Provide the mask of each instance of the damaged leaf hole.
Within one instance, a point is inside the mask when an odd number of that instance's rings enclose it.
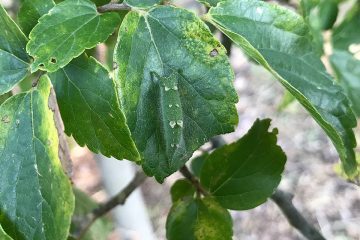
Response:
[[[216,48],[214,49],[212,51],[211,50],[209,54],[210,56],[211,57],[216,57],[219,53],[217,49]]]
[[[57,63],[57,59],[53,57],[50,59],[50,61],[51,63],[56,64]]]

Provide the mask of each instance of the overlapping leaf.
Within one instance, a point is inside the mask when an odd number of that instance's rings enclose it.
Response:
[[[204,4],[209,7],[211,6],[215,6],[220,2],[224,0],[198,0],[199,2]]]
[[[152,6],[156,6],[155,5],[160,3],[163,0],[145,0],[147,1],[141,0],[125,0],[124,2],[128,5],[133,7],[142,8],[147,8]]]
[[[204,198],[202,199],[186,199],[182,201],[177,201],[171,209],[166,222],[166,235],[168,240],[210,240],[214,239],[228,240],[232,240],[232,220],[228,211],[220,206],[218,203],[211,198]]]
[[[237,113],[234,105],[237,101],[237,96],[232,84],[234,76],[223,47],[212,35],[204,23],[199,20],[193,13],[178,8],[167,6],[160,6],[153,9],[144,15],[134,12],[129,13],[123,21],[120,31],[114,58],[119,67],[116,72],[116,79],[120,88],[120,95],[123,109],[129,126],[138,148],[144,159],[143,167],[147,174],[154,175],[160,181],[177,170],[191,157],[192,153],[212,136],[232,131],[237,123]]]
[[[0,108],[0,189],[0,223],[9,236],[15,239],[38,240],[63,240],[67,238],[74,203],[72,191],[69,180],[63,171],[58,155],[59,143],[52,113],[48,106],[48,100],[50,92],[50,80],[45,76],[39,80],[39,84],[37,89],[27,93],[23,93],[12,97],[2,104]]]
[[[6,234],[1,225],[0,226],[0,239],[5,240],[13,240],[10,236]]]
[[[352,109],[356,112],[357,116],[360,116],[360,60],[355,59],[350,53],[343,51],[335,51],[331,57],[330,61],[337,77],[340,83],[344,88],[348,96],[352,103]]]
[[[99,14],[94,3],[88,0],[67,0],[60,3],[50,10],[50,12],[39,19],[39,22],[31,32],[29,36],[30,40],[27,46],[27,51],[34,59],[31,67],[32,73],[38,69],[46,71],[53,72],[66,65],[75,57],[79,56],[85,49],[89,49],[106,40],[119,24],[120,18],[117,13],[109,13]]]
[[[360,24],[360,7],[358,3],[355,3],[354,7],[349,12],[344,20],[339,26],[335,28],[332,34],[332,40],[333,48],[340,50],[349,51],[353,54],[356,54],[352,50],[352,48],[355,48],[355,51],[360,52],[360,31],[358,31]]]
[[[68,135],[72,135],[81,146],[87,145],[89,149],[96,153],[100,152],[107,156],[113,156],[118,159],[125,159],[139,161],[140,157],[133,141],[129,130],[126,124],[124,115],[121,110],[117,92],[113,81],[109,76],[108,71],[99,63],[93,58],[89,58],[82,56],[71,62],[64,68],[54,73],[50,74],[56,93],[61,115],[65,126],[65,131]]]
[[[29,71],[29,64],[30,60],[25,50],[27,39],[15,23],[6,12],[4,8],[0,4],[0,24],[1,28],[0,35],[0,95],[1,95],[9,91],[19,82],[26,76]]]
[[[195,190],[193,186],[189,180],[185,179],[179,179],[173,184],[170,191],[172,200],[173,203],[185,197],[193,197],[194,193],[195,195]]]
[[[18,14],[18,18],[19,24],[26,35],[28,35],[33,28],[38,22],[38,19],[45,14],[49,12],[49,10],[55,6],[55,3],[51,0],[21,0],[21,5]]]
[[[210,10],[207,19],[231,38],[236,43],[243,48],[245,52],[269,70],[297,99],[310,113],[328,135],[336,147],[345,170],[350,177],[357,174],[354,150],[356,143],[352,128],[356,127],[356,119],[350,107],[349,102],[341,87],[336,84],[327,73],[319,58],[314,53],[307,26],[301,17],[287,9],[260,1],[240,0],[222,2]]]
[[[233,144],[227,145],[216,150],[208,156],[201,171],[201,183],[220,204],[227,209],[242,210],[253,208],[265,202],[279,184],[286,160],[286,156],[277,144],[277,129],[269,133],[270,119],[264,120],[257,120],[247,134],[242,138]]]

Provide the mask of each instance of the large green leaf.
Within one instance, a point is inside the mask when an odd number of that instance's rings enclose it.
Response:
[[[87,145],[90,150],[97,153],[101,153],[107,156],[113,156],[118,159],[140,160],[139,154],[131,137],[130,132],[126,124],[124,115],[120,108],[117,92],[113,81],[109,76],[108,71],[99,63],[93,58],[87,58],[84,54],[80,57],[75,59],[64,68],[50,75],[56,94],[60,111],[65,127],[65,131],[69,136],[72,135],[77,142],[82,146]]]
[[[38,22],[38,19],[45,14],[49,12],[49,10],[55,6],[55,3],[51,0],[21,0],[21,3],[20,8],[18,14],[18,20],[19,24],[26,35],[28,35],[33,28]]]
[[[99,206],[95,201],[90,198],[87,194],[77,189],[74,189],[75,199],[75,209],[72,218],[70,233],[74,235],[77,235],[81,229],[83,223],[87,221],[88,214],[93,210]],[[107,240],[109,235],[113,229],[113,225],[111,221],[105,217],[103,217],[96,220],[91,226],[83,237],[82,240]]]
[[[201,183],[222,206],[229,209],[242,210],[253,208],[265,202],[279,184],[286,160],[286,157],[281,148],[276,144],[277,140],[277,128],[269,133],[270,119],[264,120],[257,120],[247,134],[242,138],[236,142],[222,147],[212,152],[206,160],[201,172]]]
[[[352,109],[356,112],[357,116],[360,116],[360,60],[355,59],[350,53],[343,51],[334,51],[333,55],[331,56],[330,61],[337,77],[340,83],[344,88],[348,96],[352,103]]]
[[[15,23],[11,18],[6,12],[4,8],[0,4],[0,24],[1,28],[0,33],[0,95],[1,95],[9,91],[19,82],[26,76],[29,71],[29,64],[28,64],[30,60],[25,50],[27,39]]]
[[[59,152],[59,144],[57,132],[54,122],[53,114],[48,105],[51,83],[47,76],[43,76],[39,81],[38,88],[26,93],[19,94],[10,98],[0,106],[0,191],[0,223],[9,236],[15,239],[38,240],[65,240],[68,234],[74,202],[70,181],[64,173],[58,156]]]
[[[260,63],[276,77],[297,99],[310,113],[331,139],[339,154],[344,168],[350,178],[357,174],[355,156],[353,148],[357,145],[352,128],[356,127],[356,119],[350,107],[349,102],[341,87],[334,83],[333,79],[328,75],[320,59],[314,53],[308,29],[302,18],[288,9],[261,1],[235,0],[221,3],[210,10],[206,18],[232,39],[236,43],[250,56]]]
[[[50,10],[50,12],[39,19],[39,24],[36,25],[29,35],[30,39],[27,45],[27,52],[35,59],[31,65],[31,71],[33,72],[39,69],[46,71],[53,72],[66,65],[75,57],[79,56],[85,49],[89,49],[106,40],[119,24],[120,18],[118,14],[113,12],[101,14],[98,13],[95,4],[88,0],[67,0],[60,3]]]
[[[238,120],[235,105],[238,99],[232,84],[234,75],[227,58],[224,47],[213,37],[207,26],[192,13],[182,9],[168,6],[160,6],[143,15],[131,11],[124,20],[120,29],[118,43],[115,51],[114,60],[119,66],[115,74],[120,88],[120,97],[127,121],[138,148],[144,159],[143,167],[147,174],[154,175],[160,181],[180,168],[191,156],[195,150],[208,140],[212,136],[233,131]]]
[[[203,199],[186,199],[182,201],[177,201],[171,209],[166,222],[166,235],[168,240],[221,240],[232,240],[232,220],[228,211],[220,206],[218,203],[211,198],[205,198]]]
[[[0,226],[0,239],[3,240],[13,240],[10,236],[6,234],[1,225]]]

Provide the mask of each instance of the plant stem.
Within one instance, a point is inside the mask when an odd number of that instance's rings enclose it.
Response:
[[[325,239],[320,232],[305,219],[292,203],[293,195],[289,193],[280,190],[276,190],[276,191],[271,197],[271,198],[274,202],[281,210],[287,219],[290,224],[291,225],[304,235],[307,239],[312,240],[325,240]]]
[[[131,7],[124,3],[108,3],[108,4],[98,7],[97,10],[100,13],[115,11],[127,11],[131,10]]]
[[[121,191],[113,197],[108,201],[92,211],[87,218],[86,221],[82,226],[79,232],[77,239],[82,239],[85,235],[88,230],[95,221],[106,214],[114,208],[120,205],[123,205],[134,190],[136,190],[147,178],[147,177],[142,171],[138,171],[135,175],[131,182]]]
[[[209,194],[203,187],[199,181],[198,178],[193,175],[189,170],[185,164],[180,170],[181,174],[191,182],[196,189],[197,191],[197,193],[199,193],[205,196],[208,196]]]

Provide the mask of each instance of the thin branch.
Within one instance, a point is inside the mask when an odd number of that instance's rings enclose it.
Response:
[[[127,11],[131,10],[131,7],[124,3],[108,3],[108,4],[98,7],[97,10],[100,13],[116,11]]]
[[[209,194],[203,187],[199,181],[189,170],[185,164],[180,170],[181,174],[191,182],[196,189],[197,191],[197,193],[199,193],[205,196],[208,196]]]
[[[277,190],[271,197],[271,198],[281,210],[287,219],[289,223],[306,237],[307,239],[312,240],[325,240],[325,239],[320,232],[305,219],[292,203],[293,195],[289,193],[279,190]]]
[[[147,178],[147,177],[142,171],[138,171],[135,175],[131,182],[121,191],[113,197],[108,201],[92,211],[87,217],[85,222],[80,229],[77,239],[82,239],[85,235],[88,230],[95,221],[100,218],[106,214],[114,208],[120,205],[123,205],[134,190],[136,190]]]

